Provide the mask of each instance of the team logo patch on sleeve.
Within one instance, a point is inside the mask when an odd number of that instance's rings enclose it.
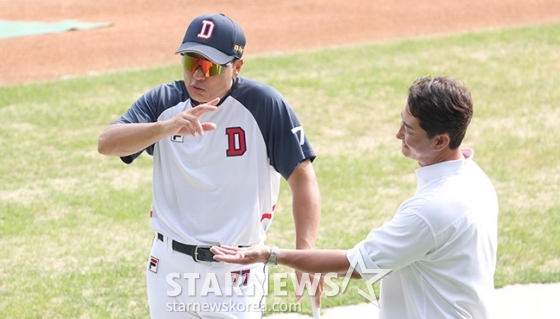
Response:
[[[157,274],[159,259],[156,258],[152,256],[150,256],[148,268],[148,270],[152,272]]]

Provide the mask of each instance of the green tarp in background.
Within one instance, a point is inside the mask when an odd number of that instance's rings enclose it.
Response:
[[[36,35],[54,33],[60,33],[75,30],[84,30],[98,28],[108,27],[113,25],[113,23],[102,22],[98,23],[87,22],[83,22],[75,20],[65,20],[54,22],[35,22],[8,20],[0,20],[0,39],[29,36]]]

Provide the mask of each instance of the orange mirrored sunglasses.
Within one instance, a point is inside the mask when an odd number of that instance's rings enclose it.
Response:
[[[183,67],[189,72],[193,73],[200,67],[203,74],[207,77],[218,75],[223,73],[225,67],[230,66],[233,62],[233,60],[223,65],[217,64],[207,60],[190,56],[185,54],[182,59]]]

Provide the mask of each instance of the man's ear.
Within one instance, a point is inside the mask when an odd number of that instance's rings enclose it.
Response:
[[[233,78],[237,77],[239,74],[244,62],[243,58],[241,58],[234,63],[233,68]]]
[[[449,146],[450,140],[450,138],[448,134],[445,133],[437,135],[434,139],[435,139],[435,144],[434,146],[435,150],[440,151],[444,149]]]

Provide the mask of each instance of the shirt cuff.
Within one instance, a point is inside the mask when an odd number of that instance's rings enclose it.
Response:
[[[360,274],[362,278],[367,280],[373,278],[379,273],[370,271],[380,269],[371,259],[368,255],[366,250],[360,243],[354,247],[348,250],[346,256],[352,267]]]

